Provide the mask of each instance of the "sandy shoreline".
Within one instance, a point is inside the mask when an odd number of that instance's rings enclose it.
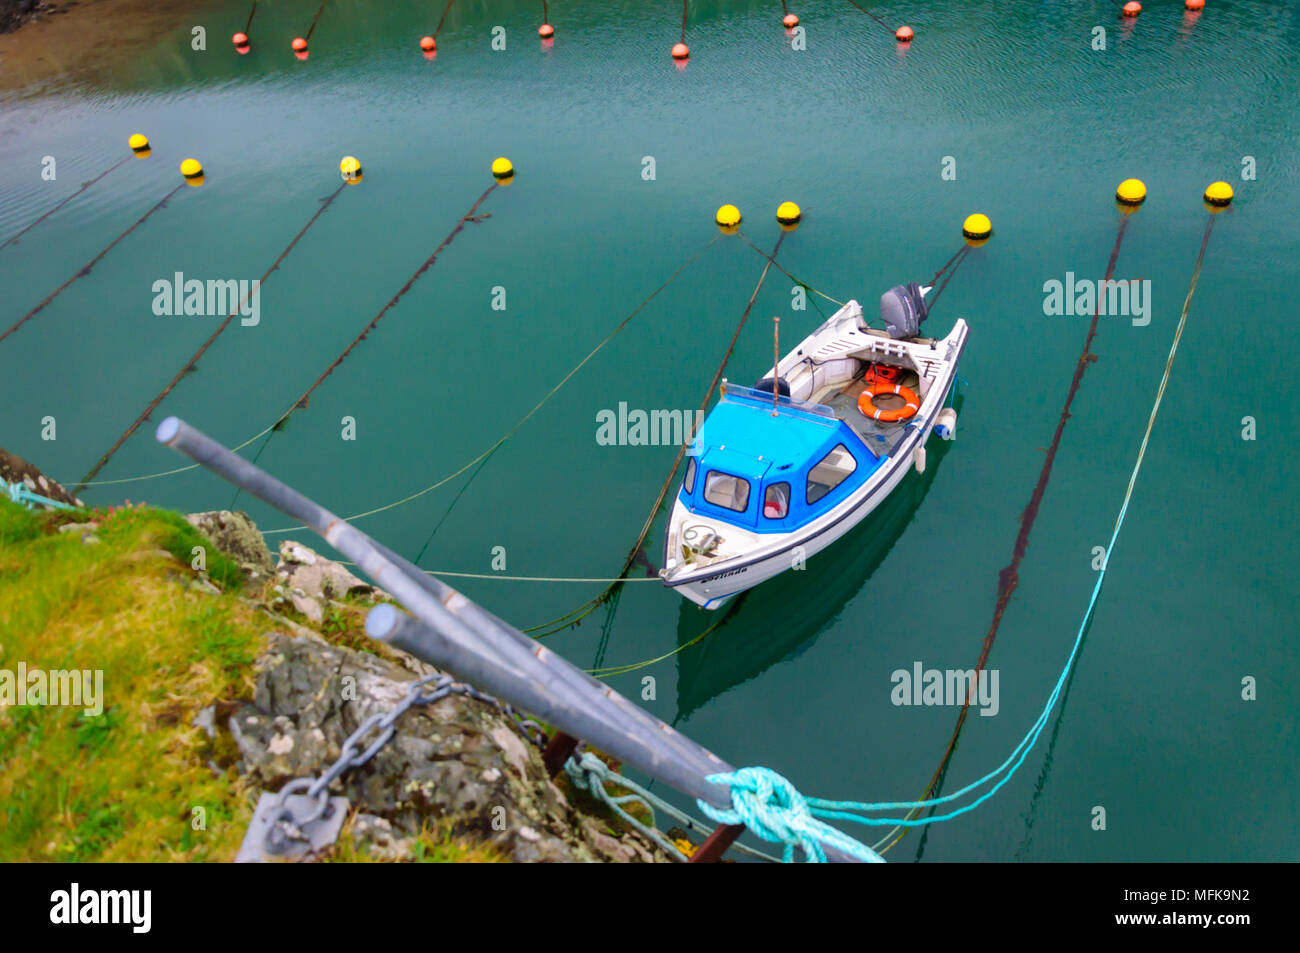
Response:
[[[66,85],[102,84],[119,68],[156,44],[159,38],[187,24],[199,22],[196,17],[221,5],[218,0],[170,0],[161,4],[155,0],[45,0],[14,29],[0,35],[0,90],[11,92],[39,92]],[[20,0],[6,4],[5,10],[24,6]]]

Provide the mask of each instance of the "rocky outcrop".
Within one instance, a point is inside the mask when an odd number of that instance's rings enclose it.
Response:
[[[513,861],[604,861],[667,862],[662,852],[633,832],[613,837],[604,822],[577,810],[546,774],[538,752],[514,722],[494,705],[455,694],[431,705],[413,707],[395,722],[396,735],[365,765],[346,771],[330,790],[345,797],[357,812],[353,825],[353,840],[379,859],[406,860],[422,827],[449,823],[456,834],[487,842]],[[405,655],[395,661],[329,644],[313,637],[275,635],[259,661],[254,698],[230,714],[228,726],[239,752],[238,770],[252,786],[274,792],[295,778],[318,776],[336,760],[347,737],[372,714],[387,712],[403,699],[414,678],[435,670]]]
[[[81,501],[76,499],[60,484],[44,475],[37,467],[15,454],[0,448],[0,480],[10,483],[22,483],[32,492],[58,502],[81,506]]]
[[[209,511],[185,515],[185,519],[211,541],[216,548],[236,562],[249,581],[268,578],[274,573],[275,564],[260,532],[255,524],[247,514],[241,511]]]
[[[392,599],[387,593],[357,577],[341,564],[321,556],[309,547],[293,541],[284,541],[280,543],[279,560],[274,568],[277,581],[274,591],[274,603],[288,602],[300,613],[315,622],[321,621],[328,606],[350,597],[361,597],[368,600]]]

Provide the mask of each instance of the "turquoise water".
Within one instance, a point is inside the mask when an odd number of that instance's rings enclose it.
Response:
[[[121,157],[129,132],[147,132],[154,155],[128,163],[0,255],[6,328],[176,185],[181,158],[200,157],[208,183],[182,192],[0,348],[1,445],[75,484],[221,319],[153,315],[155,279],[258,277],[334,188],[341,155],[361,158],[366,180],[343,193],[262,289],[257,327],[232,326],[162,407],[234,446],[275,421],[401,286],[490,182],[490,160],[509,155],[518,171],[393,310],[260,453],[263,467],[345,516],[383,506],[440,481],[485,451],[675,269],[714,238],[713,211],[726,201],[743,209],[747,236],[770,249],[777,203],[794,199],[807,215],[779,252],[782,266],[831,296],[873,303],[890,284],[928,278],[959,247],[961,219],[976,209],[992,217],[996,237],[962,264],[926,329],[942,335],[959,315],[971,322],[959,433],[875,515],[827,553],[753,593],[705,641],[610,683],[639,699],[645,675],[657,682],[647,707],[735,763],[772,766],[810,795],[867,800],[914,799],[926,785],[949,739],[956,710],[891,704],[893,670],[974,666],[1016,532],[1086,334],[1088,318],[1044,315],[1045,281],[1102,276],[1119,221],[1111,196],[1121,178],[1142,177],[1151,195],[1125,236],[1116,276],[1151,281],[1151,323],[1105,317],[990,664],[1000,674],[999,714],[969,719],[947,777],[951,791],[1000,764],[1035,719],[1064,661],[1095,580],[1092,549],[1110,536],[1207,222],[1199,195],[1213,179],[1232,181],[1239,197],[1217,224],[1153,440],[1064,709],[1015,778],[978,810],[929,833],[922,860],[1103,860],[1296,859],[1298,755],[1296,468],[1287,409],[1296,405],[1297,134],[1300,27],[1288,4],[1218,2],[1193,22],[1176,2],[1152,0],[1136,24],[1122,24],[1112,3],[899,4],[870,9],[918,31],[909,50],[848,3],[791,4],[807,31],[807,50],[791,50],[776,3],[691,3],[685,71],[668,58],[682,24],[674,3],[553,3],[554,48],[539,48],[540,3],[454,3],[431,63],[415,47],[444,4],[329,2],[302,63],[287,50],[318,6],[295,0],[259,10],[246,58],[227,45],[249,8],[220,2],[193,18],[210,32],[207,52],[189,50],[190,21],[100,82],[19,91],[0,101],[0,241]],[[602,577],[616,573],[676,452],[672,446],[606,447],[594,439],[600,409],[696,407],[761,272],[762,260],[739,237],[717,241],[484,465],[359,525],[429,569],[490,574],[494,547],[505,547],[508,575]],[[550,645],[584,667],[621,665],[668,654],[717,620],[653,583],[641,583]],[[601,590],[598,584],[462,579],[463,591],[521,627],[558,617]],[[792,311],[790,281],[776,274],[765,283],[727,374],[746,384],[771,360],[771,316],[793,337],[822,320],[816,310]],[[230,507],[230,486],[199,471],[88,488],[88,503],[137,500],[190,510]],[[155,444],[146,425],[98,477],[126,481],[186,462]],[[267,530],[286,527],[284,518],[245,496],[237,501]],[[887,856],[913,860],[922,839],[911,834]],[[39,177],[43,156],[57,158],[56,182]],[[1245,676],[1258,680],[1258,701],[1240,699]],[[662,514],[647,549],[660,563]],[[1095,805],[1107,809],[1107,831],[1091,829]],[[357,440],[340,439],[343,416],[355,418]],[[1097,25],[1109,31],[1105,52],[1089,45]],[[1255,417],[1258,440],[1241,439],[1245,415]],[[57,440],[41,440],[45,416],[56,418]],[[490,48],[496,25],[506,28],[506,51]],[[492,310],[494,287],[506,288],[507,310]]]

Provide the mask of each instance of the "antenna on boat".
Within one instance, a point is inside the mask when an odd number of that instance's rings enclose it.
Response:
[[[773,382],[773,407],[772,416],[778,416],[779,381],[779,316],[774,316],[774,359]]]

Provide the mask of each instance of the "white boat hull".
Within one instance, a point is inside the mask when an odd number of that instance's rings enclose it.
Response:
[[[847,533],[880,505],[916,465],[916,450],[925,447],[955,381],[958,362],[969,332],[965,322],[961,320],[941,343],[948,351],[914,420],[921,422],[902,439],[895,451],[860,488],[829,512],[793,533],[754,535],[755,544],[736,557],[720,560],[686,573],[683,566],[661,574],[665,584],[704,608],[717,609],[735,595],[789,570],[802,570],[805,561]],[[709,520],[690,513],[678,497],[669,520],[671,534],[687,522],[734,534],[736,529],[718,520],[712,528]]]

